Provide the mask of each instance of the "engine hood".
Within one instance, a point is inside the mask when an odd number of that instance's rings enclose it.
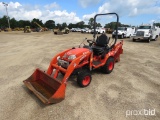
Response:
[[[91,52],[89,49],[85,48],[74,48],[76,49],[72,49],[68,51],[63,55],[62,59],[67,61],[71,61],[76,58],[82,55],[90,54]]]
[[[77,56],[75,57],[79,57],[79,56],[87,53],[91,51],[90,50],[86,48],[74,48],[76,49],[72,49],[66,53],[66,56],[75,55]]]

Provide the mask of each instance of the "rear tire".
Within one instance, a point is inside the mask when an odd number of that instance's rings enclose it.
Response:
[[[158,37],[157,35],[154,40],[155,41],[157,41]]]
[[[84,71],[79,72],[77,78],[77,82],[80,87],[87,87],[90,83],[92,78],[90,72],[91,71],[86,70],[82,70]]]
[[[122,40],[124,38],[124,34],[122,34],[121,37]]]
[[[108,74],[110,74],[114,68],[114,58],[113,57],[109,57],[105,64],[101,69],[103,73]]]
[[[150,43],[150,40],[152,39],[148,38],[147,42]]]
[[[133,42],[136,42],[135,38],[134,40],[133,38]]]

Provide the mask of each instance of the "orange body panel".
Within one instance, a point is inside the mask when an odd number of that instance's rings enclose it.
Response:
[[[114,57],[115,62],[118,61],[120,61],[120,54],[124,53],[123,52],[122,45],[123,45],[123,41],[120,41],[120,42],[116,44],[112,50],[107,53],[104,59],[101,59],[100,56],[95,56],[91,55],[94,56],[90,58],[90,69],[93,67],[95,69],[100,67],[104,65],[108,59],[110,57]],[[93,61],[100,61],[101,63],[102,64],[95,65],[94,66]]]

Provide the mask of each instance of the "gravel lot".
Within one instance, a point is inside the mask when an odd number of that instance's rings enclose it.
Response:
[[[151,43],[143,42],[134,42],[130,39],[124,39],[124,47],[123,45],[124,52],[121,56],[121,61],[115,64],[115,67],[112,73],[108,75],[104,74],[97,70],[92,72],[92,82],[87,88],[81,88],[77,85],[75,76],[70,77],[67,86],[65,100],[57,104],[45,105],[31,92],[25,87],[22,81],[30,76],[36,68],[40,68],[42,70],[46,70],[53,56],[61,51],[74,46],[78,46],[84,38],[92,39],[92,34],[70,33],[67,35],[54,35],[53,32],[47,31],[49,32],[34,33],[12,32],[0,32],[0,114],[1,120],[99,120],[160,120],[160,38],[156,41],[151,41]],[[144,110],[155,111],[155,115],[141,115],[137,112]]]

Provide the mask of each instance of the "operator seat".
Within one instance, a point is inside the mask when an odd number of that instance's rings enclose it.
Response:
[[[106,52],[107,54],[107,52],[109,49],[109,48],[107,44],[109,43],[109,39],[108,38],[105,34],[101,34],[98,38],[97,36],[96,42],[94,46],[92,46],[93,52],[94,55],[98,56],[103,54],[103,56]]]

